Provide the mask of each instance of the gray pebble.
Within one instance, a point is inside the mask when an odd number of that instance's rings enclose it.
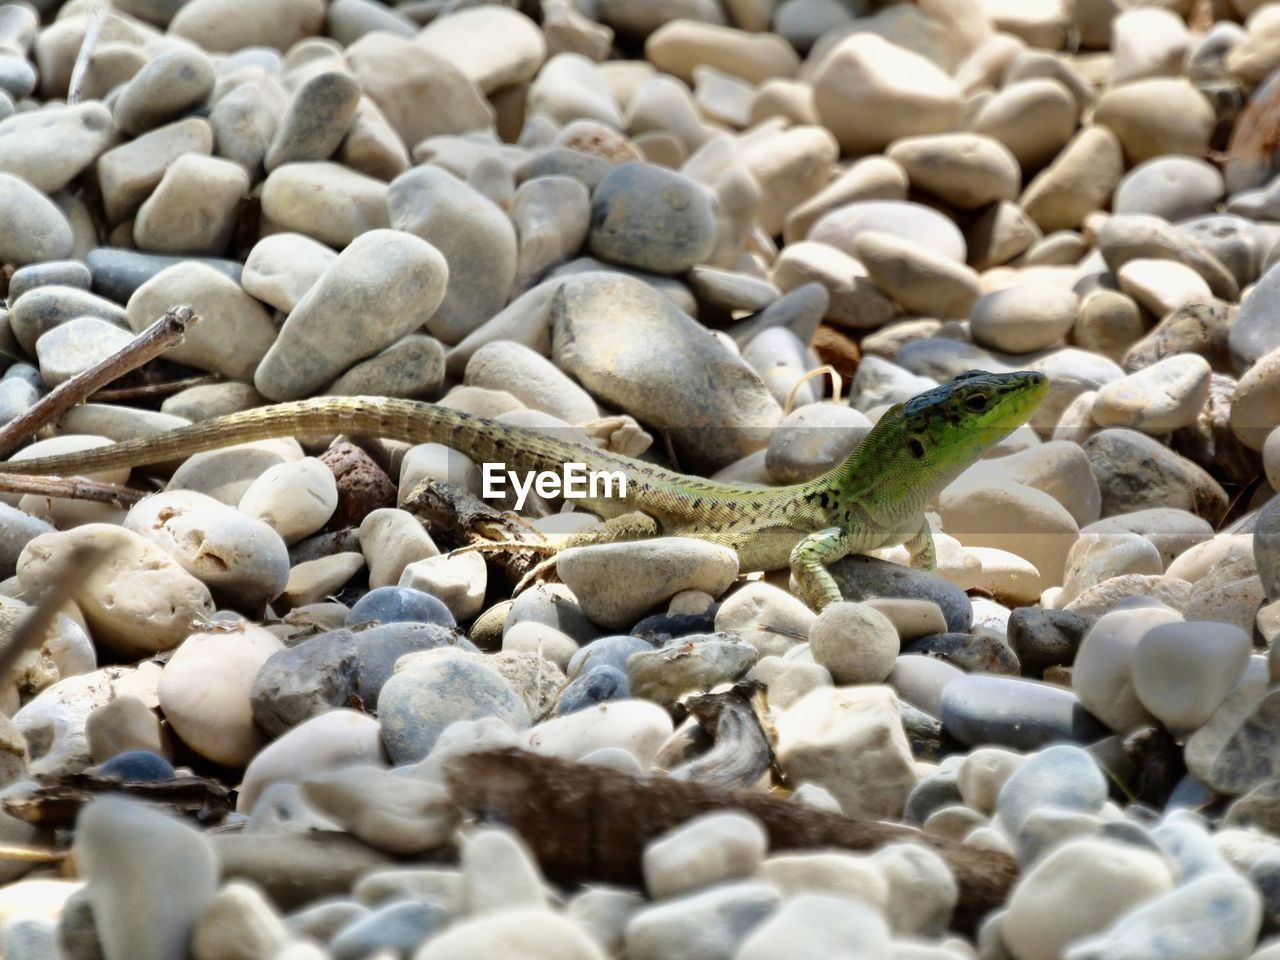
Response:
[[[0,172],[0,260],[20,266],[31,263],[66,258],[73,250],[73,236],[70,224],[61,210],[44,194],[18,177]]]
[[[266,170],[270,171],[285,163],[323,161],[329,159],[337,149],[351,124],[361,95],[359,84],[351,74],[339,71],[329,71],[312,76],[295,94],[278,128],[265,157]]]
[[[1059,744],[1037,752],[1020,764],[1000,789],[996,802],[996,815],[1011,836],[1016,836],[1033,812],[1043,808],[1058,808],[1086,814],[1096,814],[1101,810],[1107,798],[1107,781],[1093,757],[1082,748]]]
[[[184,45],[159,54],[132,78],[119,93],[115,101],[113,113],[118,127],[126,133],[136,135],[146,132],[204,103],[214,88],[215,70],[211,59],[199,49]]]
[[[968,746],[1001,745],[1023,750],[1035,748],[1056,740],[1091,743],[1107,734],[1107,729],[1086,711],[1074,693],[1064,688],[1013,677],[977,675],[966,675],[949,683],[942,694],[942,720],[947,732]]]
[[[237,261],[215,258],[165,255],[111,247],[96,247],[88,252],[85,261],[91,274],[93,290],[117,303],[126,303],[135,291],[153,277],[176,264],[194,261],[210,267],[236,282],[240,282],[243,265]]]
[[[711,194],[701,185],[681,175],[656,166],[640,163],[624,163],[610,170],[593,193],[589,245],[592,254],[604,260],[661,274],[678,274],[707,259],[712,252],[716,231]]]
[[[390,951],[396,956],[409,957],[416,947],[447,923],[450,916],[441,905],[433,901],[406,899],[384,905],[355,920],[338,931],[328,943],[328,950],[335,960],[359,960],[381,952]]]

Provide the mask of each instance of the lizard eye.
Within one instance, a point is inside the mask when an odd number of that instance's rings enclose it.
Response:
[[[981,412],[987,409],[988,403],[988,399],[986,395],[982,394],[976,394],[966,399],[965,404],[968,409],[975,412]]]
[[[906,444],[907,450],[912,457],[916,459],[922,459],[925,454],[925,447],[923,442],[917,437],[909,437]]]

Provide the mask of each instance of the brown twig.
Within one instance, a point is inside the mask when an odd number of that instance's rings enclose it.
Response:
[[[167,397],[187,389],[224,382],[224,377],[210,374],[188,377],[183,379],[126,387],[102,389],[90,395],[93,401],[103,403],[119,403],[153,399],[157,397]]]
[[[445,772],[454,802],[478,817],[507,824],[523,837],[550,878],[566,883],[601,882],[643,885],[642,856],[646,843],[695,816],[728,808],[743,810],[762,821],[772,851],[833,847],[865,852],[893,842],[914,842],[929,847],[948,863],[960,888],[959,901],[952,921],[956,929],[972,933],[985,914],[1001,906],[1017,876],[1017,862],[1008,855],[934,837],[905,826],[845,816],[811,808],[760,791],[735,789],[661,776],[637,777],[602,766],[581,764],[515,749],[501,749],[456,756],[447,762]]]
[[[106,384],[133,370],[181,342],[191,324],[199,320],[190,307],[185,305],[172,308],[153,324],[133,338],[127,345],[97,364],[65,381],[38,401],[33,406],[0,429],[0,456],[7,455],[22,441],[75,405],[82,402]]]
[[[27,494],[104,503],[123,508],[128,508],[147,496],[146,492],[115,484],[106,483],[80,478],[66,478],[32,475],[7,474],[0,471],[0,492]]]

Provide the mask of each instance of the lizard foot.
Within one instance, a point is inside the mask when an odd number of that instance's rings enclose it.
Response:
[[[554,582],[555,574],[555,565],[557,557],[553,555],[541,561],[522,577],[513,589],[512,596],[516,596],[536,583],[545,582]]]

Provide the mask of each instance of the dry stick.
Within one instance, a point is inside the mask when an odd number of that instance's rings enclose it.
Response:
[[[81,478],[67,478],[27,475],[6,474],[0,471],[0,491],[8,493],[29,494],[40,496],[105,503],[116,507],[127,508],[135,504],[147,496],[147,492],[116,484],[107,483]]]
[[[110,0],[98,0],[94,7],[90,20],[86,28],[69,83],[67,99],[68,104],[73,105],[79,101],[82,84],[95,48],[99,40],[101,33],[111,9]]]
[[[1018,875],[1017,862],[1005,853],[966,846],[907,827],[809,808],[770,794],[655,776],[638,777],[598,765],[581,764],[512,748],[460,755],[447,761],[445,771],[451,794],[458,805],[480,818],[508,825],[524,838],[549,877],[566,883],[597,882],[643,885],[642,855],[647,842],[698,815],[735,807],[759,818],[768,833],[770,850],[829,848],[869,851],[892,842],[914,842],[930,848],[947,862],[959,886],[959,901],[952,921],[955,928],[971,934],[988,912],[1001,906]]]
[[[47,394],[26,411],[0,429],[0,456],[6,456],[21,442],[108,383],[133,370],[181,342],[191,324],[199,320],[190,307],[183,305],[172,308],[153,324],[133,338],[128,344],[99,363],[69,379]]]

